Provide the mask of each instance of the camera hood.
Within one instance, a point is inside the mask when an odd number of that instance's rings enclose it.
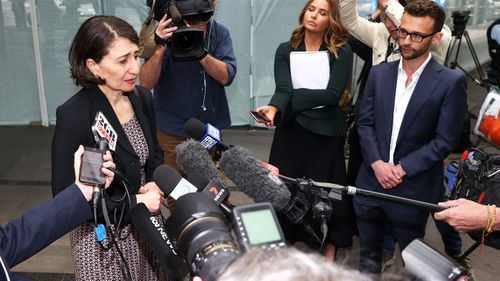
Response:
[[[177,0],[176,3],[178,9],[181,15],[182,16],[186,16],[198,14],[209,13],[213,13],[214,9],[214,8],[212,4],[212,0]]]

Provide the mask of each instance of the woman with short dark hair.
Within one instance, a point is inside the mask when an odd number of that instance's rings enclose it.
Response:
[[[158,213],[160,205],[164,202],[164,195],[152,180],[153,170],[163,162],[163,153],[157,142],[154,109],[152,95],[149,90],[135,85],[140,66],[138,51],[138,37],[131,25],[121,19],[113,16],[96,16],[90,18],[83,23],[74,37],[68,57],[70,65],[71,75],[76,85],[83,88],[63,104],[57,108],[57,122],[52,144],[52,190],[54,196],[76,179],[74,173],[71,169],[72,153],[80,144],[93,147],[99,139],[99,134],[93,128],[97,114],[102,113],[107,120],[108,133],[116,135],[116,143],[109,142],[117,168],[124,176],[125,180],[117,177],[104,194],[107,210],[99,208],[97,214],[97,224],[105,224],[104,215],[108,215],[116,242],[124,257],[126,264],[121,259],[109,236],[102,242],[97,242],[93,222],[87,222],[70,233],[71,244],[75,265],[75,280],[127,280],[126,266],[128,266],[132,280],[165,280],[164,270],[160,267],[135,227],[130,224],[128,209],[138,203],[144,203],[152,214]]]

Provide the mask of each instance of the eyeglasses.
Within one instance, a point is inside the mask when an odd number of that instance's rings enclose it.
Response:
[[[432,33],[427,35],[424,35],[416,33],[410,33],[405,30],[406,29],[398,28],[397,31],[397,35],[401,38],[403,39],[410,35],[410,38],[413,42],[420,43],[426,38],[432,36],[436,34],[437,32]]]

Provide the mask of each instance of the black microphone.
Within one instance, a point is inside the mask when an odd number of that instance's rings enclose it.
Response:
[[[229,189],[222,183],[216,179],[208,180],[203,176],[197,173],[193,173],[188,175],[188,179],[192,184],[198,188],[198,191],[209,195],[215,201],[216,205],[220,207],[224,212],[226,216],[231,217],[232,211],[234,206],[230,203],[228,201],[230,193]]]
[[[179,144],[176,148],[176,161],[179,165],[182,170],[188,175],[188,179],[191,174],[197,174],[201,175],[210,180],[215,179],[221,182],[224,182],[223,178],[215,166],[211,157],[209,153],[205,147],[199,142],[189,139]]]
[[[175,169],[170,166],[166,164],[162,164],[156,168],[153,174],[153,179],[154,181],[164,193],[165,197],[169,195],[175,199],[177,199],[181,196],[188,193],[197,192],[197,188],[181,176]]]
[[[281,180],[262,165],[261,161],[257,160],[249,151],[241,147],[235,146],[223,152],[219,165],[225,175],[237,185],[239,189],[251,197],[257,202],[270,202],[277,211],[281,211],[286,206],[290,200],[291,195],[289,191]]]
[[[165,230],[155,216],[152,216],[147,208],[142,202],[132,207],[130,211],[130,217],[132,222],[138,230],[156,257],[167,273],[170,280],[182,280],[189,270],[183,259],[179,256],[172,244],[172,243]]]
[[[220,141],[220,130],[214,126],[208,123],[206,124],[195,118],[191,118],[187,120],[184,126],[184,130],[188,136],[197,140],[207,149],[210,149],[215,146],[222,150],[226,150],[230,147]]]

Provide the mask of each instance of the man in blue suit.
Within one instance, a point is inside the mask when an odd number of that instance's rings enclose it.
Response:
[[[35,254],[71,230],[88,220],[92,218],[92,211],[88,202],[92,199],[93,187],[78,181],[81,162],[81,156],[85,153],[82,145],[75,153],[74,167],[76,178],[76,182],[55,196],[55,198],[36,208],[24,212],[20,218],[9,222],[0,228],[0,280],[26,280],[27,278],[23,275],[10,272],[10,268],[22,262]],[[115,164],[111,160],[111,155],[108,151],[104,157],[105,162],[103,165],[102,171],[106,177],[105,187],[109,187],[114,177],[114,173],[105,168],[114,168]]]
[[[445,12],[437,3],[427,0],[415,0],[407,4],[398,31],[400,49],[402,58],[398,61],[375,66],[370,73],[359,109],[358,129],[364,162],[358,174],[356,185],[361,188],[428,202],[437,202],[442,192],[443,178],[443,161],[452,150],[458,141],[467,107],[466,94],[466,77],[457,71],[443,67],[432,58],[430,52],[431,44],[439,41],[442,36],[441,31],[445,18]],[[381,247],[385,224],[390,224],[402,250],[413,240],[424,236],[429,211],[395,203],[379,201],[375,199],[355,197],[354,204],[360,236],[360,270],[375,273],[380,273]]]

